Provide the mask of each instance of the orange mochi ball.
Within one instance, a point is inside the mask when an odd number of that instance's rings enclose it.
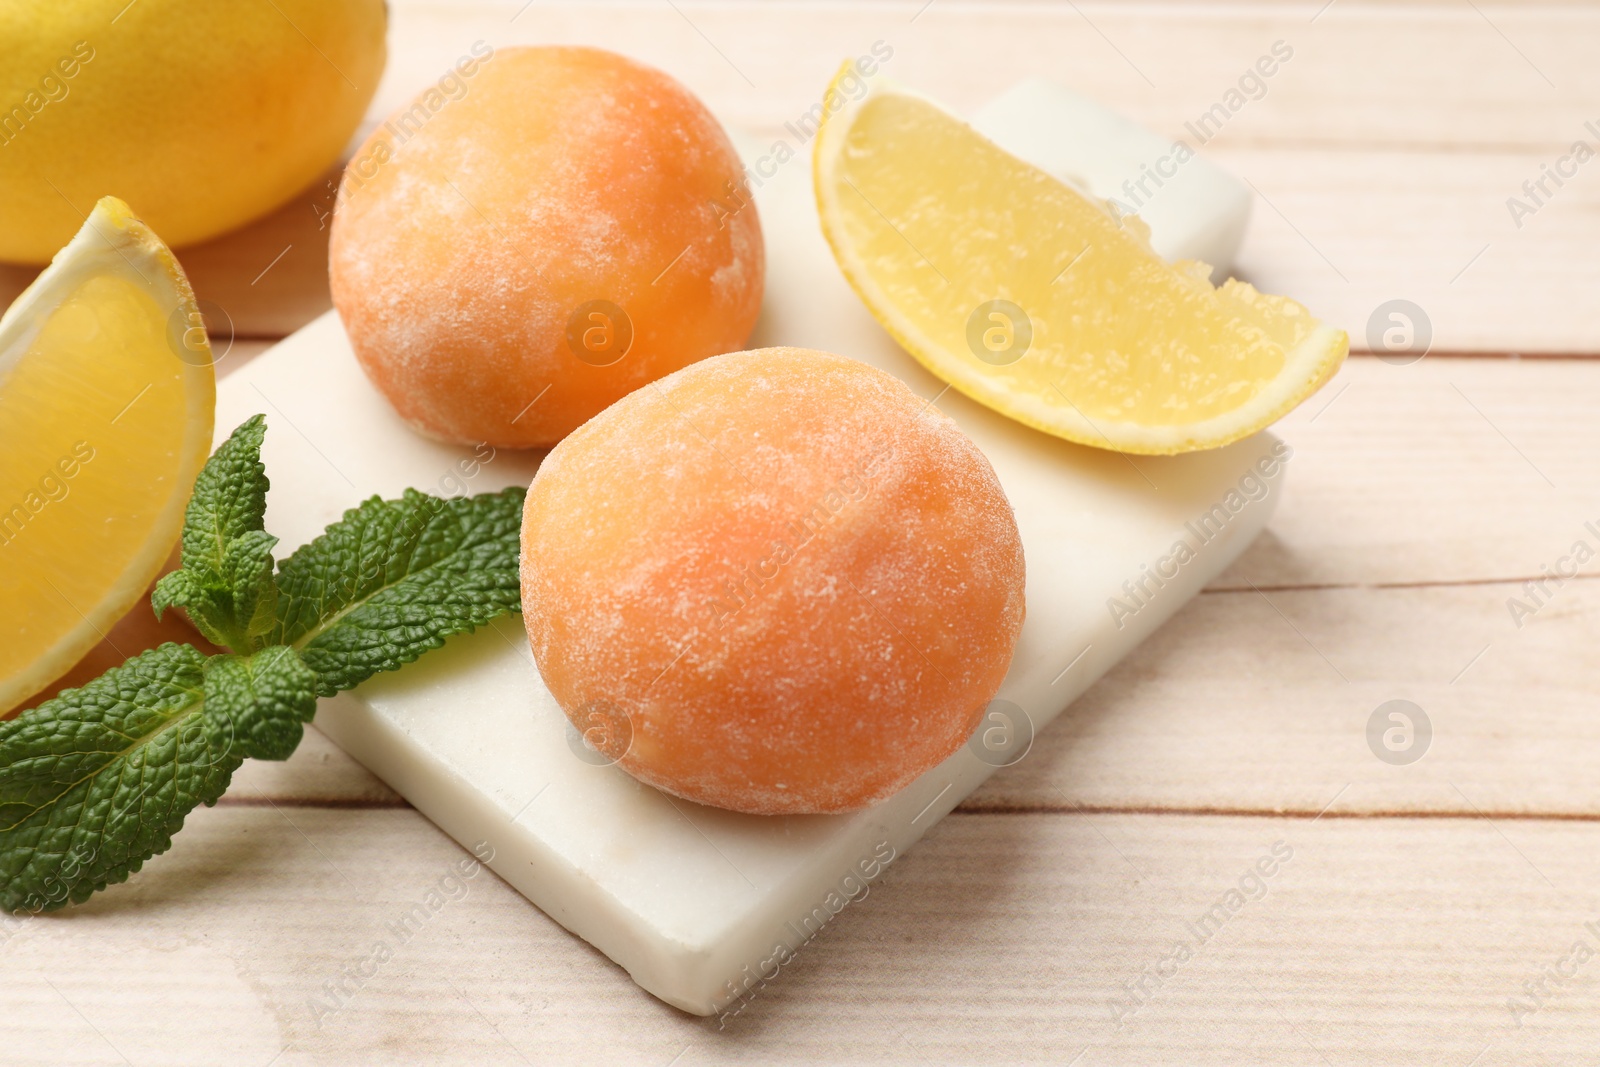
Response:
[[[372,134],[347,168],[331,226],[330,273],[333,298],[363,369],[408,424],[433,438],[514,448],[551,445],[619,398],[670,372],[744,344],[760,309],[764,270],[762,234],[737,155],[724,131],[701,102],[670,76],[616,54],[592,48],[540,47],[491,50],[463,62]]]
[[[951,420],[885,372],[841,356],[795,348],[771,348],[711,358],[633,393],[569,436],[544,461],[526,498],[522,536],[522,604],[531,644],[542,678],[574,724],[599,752],[648,784],[693,801],[758,814],[831,813],[860,809],[891,795],[964,745],[1007,672],[1024,615],[1024,559],[1013,512],[987,459]]]

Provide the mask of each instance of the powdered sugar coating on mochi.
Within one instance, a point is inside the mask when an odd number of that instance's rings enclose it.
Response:
[[[721,127],[689,90],[662,72],[590,47],[501,48],[480,63],[459,98],[447,100],[412,132],[404,109],[370,137],[346,172],[330,243],[330,278],[334,299],[364,370],[410,425],[435,438],[508,447],[548,446],[631,390],[696,360],[742,346],[758,315],[764,275],[763,245],[755,207],[743,189],[742,165]],[[600,299],[623,308],[635,335],[627,355],[608,367],[579,360],[567,339],[568,321],[582,305]]]
[[[775,348],[715,357],[636,391],[572,434],[546,458],[529,491],[523,527],[523,608],[535,658],[545,682],[580,730],[595,724],[596,709],[613,718],[605,733],[629,735],[620,765],[645,782],[694,801],[755,813],[840,812],[885,799],[963,745],[1006,674],[1023,618],[1023,554],[1012,511],[986,458],[953,422],[890,375],[851,359],[802,349]]]

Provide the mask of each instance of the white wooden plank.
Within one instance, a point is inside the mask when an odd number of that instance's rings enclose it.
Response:
[[[1581,177],[1557,191],[1534,214],[1511,213],[1508,199],[1531,204],[1520,187],[1555,157],[1533,153],[1351,151],[1305,148],[1296,150],[1218,149],[1208,157],[1249,181],[1257,193],[1249,230],[1236,264],[1237,272],[1266,291],[1290,295],[1349,333],[1353,349],[1382,352],[1382,328],[1392,324],[1379,306],[1403,298],[1421,308],[1434,352],[1600,354],[1600,305],[1588,297],[1600,286],[1600,163],[1590,181]],[[1379,346],[1370,341],[1369,322],[1379,321]],[[1585,140],[1600,148],[1600,134],[1585,134]]]
[[[1586,533],[1585,522],[1600,522],[1599,424],[1593,414],[1600,402],[1600,365],[1581,360],[1496,360],[1429,358],[1402,367],[1374,358],[1351,358],[1335,380],[1274,428],[1293,446],[1281,505],[1268,532],[1213,587],[1461,582],[1537,578],[1543,565],[1553,565]],[[1582,572],[1600,573],[1592,560]]]
[[[582,43],[620,50],[675,74],[731,121],[754,125],[801,114],[814,104],[840,62],[882,40],[893,48],[890,76],[937,91],[953,108],[972,109],[1024,77],[1051,77],[1110,102],[1142,123],[1173,136],[1219,100],[1276,40],[1283,39],[1295,52],[1261,97],[1237,110],[1218,142],[1473,147],[1566,147],[1600,101],[1600,78],[1586,46],[1600,28],[1600,13],[1590,5],[1336,3],[1318,16],[1324,0],[1277,4],[1111,3],[1004,3],[909,0],[895,3],[811,2],[544,3],[521,0],[398,0],[392,5],[391,60],[372,113],[385,114],[438,77],[476,39],[492,44]]]
[[[358,763],[316,728],[308,725],[301,744],[287,762],[248,760],[235,774],[227,792],[219,803],[226,805],[357,807],[405,807],[405,801],[387,785]]]
[[[1569,1064],[1589,1055],[1600,1038],[1600,992],[1589,961],[1520,1020],[1507,1005],[1584,941],[1595,950],[1592,825],[1561,822],[1024,815],[951,817],[829,926],[732,1018],[693,1019],[651,1000],[607,962],[485,872],[464,880],[455,865],[469,858],[411,811],[286,811],[252,808],[199,812],[170,855],[75,912],[27,921],[0,948],[7,1064],[418,1063],[1047,1063],[1118,1064],[1385,1064],[1396,1063]],[[1208,923],[1203,943],[1190,926],[1241,883],[1248,894]],[[1258,882],[1248,876],[1274,847],[1293,853]],[[318,1012],[312,999],[345,980],[336,1012]],[[424,908],[404,943],[393,929],[416,903]],[[1189,960],[1162,965],[1180,939],[1192,945]],[[425,908],[429,890],[442,890],[436,912]]]
[[[1600,686],[1600,654],[1593,648],[1593,626],[1600,613],[1600,585],[1571,582],[1518,630],[1505,606],[1516,585],[1216,593],[1200,596],[1038,736],[1028,756],[988,781],[961,809],[1284,811],[1345,815],[1399,812],[1600,815],[1600,788],[1590,771],[1600,740],[1593,695]],[[1414,738],[1408,765],[1385,763],[1368,743],[1368,719],[1389,700],[1412,701],[1431,723],[1431,739]]]

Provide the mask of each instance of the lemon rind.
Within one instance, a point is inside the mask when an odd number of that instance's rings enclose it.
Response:
[[[855,113],[876,96],[892,93],[912,97],[945,111],[936,100],[879,76],[867,79],[868,91],[853,101],[838,89],[840,77],[854,69],[848,61],[840,69],[827,91],[845,102],[834,112],[825,108],[813,155],[813,183],[823,234],[848,282],[894,340],[926,368],[969,398],[1037,430],[1091,447],[1136,454],[1167,455],[1223,447],[1266,428],[1321,387],[1338,370],[1349,350],[1346,332],[1320,322],[1301,342],[1285,352],[1284,368],[1265,389],[1235,409],[1191,424],[1157,425],[1087,417],[1063,396],[1064,407],[1031,393],[1003,388],[1004,379],[991,377],[931,339],[903,317],[859,261],[852,248],[828,223],[835,200],[834,166],[841,155],[841,141]],[[1126,216],[1121,221],[1149,249],[1148,228],[1135,216]],[[1086,197],[1092,203],[1116,218],[1109,203]]]

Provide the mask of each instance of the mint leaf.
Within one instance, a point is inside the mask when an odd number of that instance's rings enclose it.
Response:
[[[198,572],[180,568],[165,575],[158,581],[152,593],[151,602],[156,618],[160,619],[168,607],[179,607],[187,612],[189,620],[212,644],[224,647],[248,647],[246,634],[234,626],[228,612],[218,604],[221,582],[214,577],[210,585]]]
[[[207,592],[196,576],[196,572],[180,568],[160,577],[152,593],[151,602],[155,616],[159,621],[169,607],[181,607],[204,604]],[[191,620],[207,638],[215,643],[220,635],[214,636],[204,621],[197,617],[198,612],[191,615]]]
[[[292,648],[275,645],[249,656],[233,655],[213,656],[204,666],[205,715],[226,725],[226,734],[234,739],[236,752],[255,759],[286,760],[302,740],[303,724],[315,716],[317,678]]]
[[[212,642],[245,653],[259,646],[258,638],[273,625],[276,589],[271,580],[274,563],[271,552],[277,541],[262,529],[268,483],[259,455],[265,432],[264,416],[258,414],[239,426],[208,460],[197,479],[186,513],[181,542],[181,569],[163,577],[152,594],[152,606],[158,619],[169,606],[183,607],[196,627]]]
[[[273,581],[274,562],[272,550],[279,539],[261,530],[245,532],[232,540],[224,551],[221,564],[221,577],[227,592],[231,616],[247,642],[268,632],[275,623],[276,587]]]
[[[183,568],[219,574],[228,544],[242,535],[263,529],[265,497],[270,484],[259,456],[266,430],[264,415],[257,414],[236,428],[227,441],[217,447],[197,478],[187,510],[181,537]]]
[[[450,501],[409,490],[398,500],[369,499],[275,569],[276,539],[262,529],[268,481],[260,460],[265,418],[258,415],[241,425],[210,458],[198,478],[184,520],[180,569],[162,578],[151,596],[155,614],[181,606],[204,635],[231,652],[207,658],[192,646],[165,644],[0,725],[0,908],[18,913],[54,910],[127,878],[152,856],[166,850],[194,806],[216,802],[245,757],[286,760],[295,750],[320,696],[352,687],[373,674],[401,666],[455,635],[519,608],[520,531],[523,489]]]
[[[233,750],[227,723],[203,716],[204,656],[191,646],[168,644],[129,660],[80,689],[70,690],[9,722],[0,723],[0,907],[11,912],[48,911],[85,900],[93,892],[124,880],[150,857],[165,851],[195,805],[215,803],[242,760]]]
[[[520,610],[519,563],[523,489],[513,488],[498,493],[446,500],[408,489],[400,500],[369,499],[283,562],[278,573],[277,625],[267,636],[268,643],[293,645],[318,678],[321,696],[350,688],[377,672],[394,669],[443,644],[447,636],[473,629],[502,614]]]

